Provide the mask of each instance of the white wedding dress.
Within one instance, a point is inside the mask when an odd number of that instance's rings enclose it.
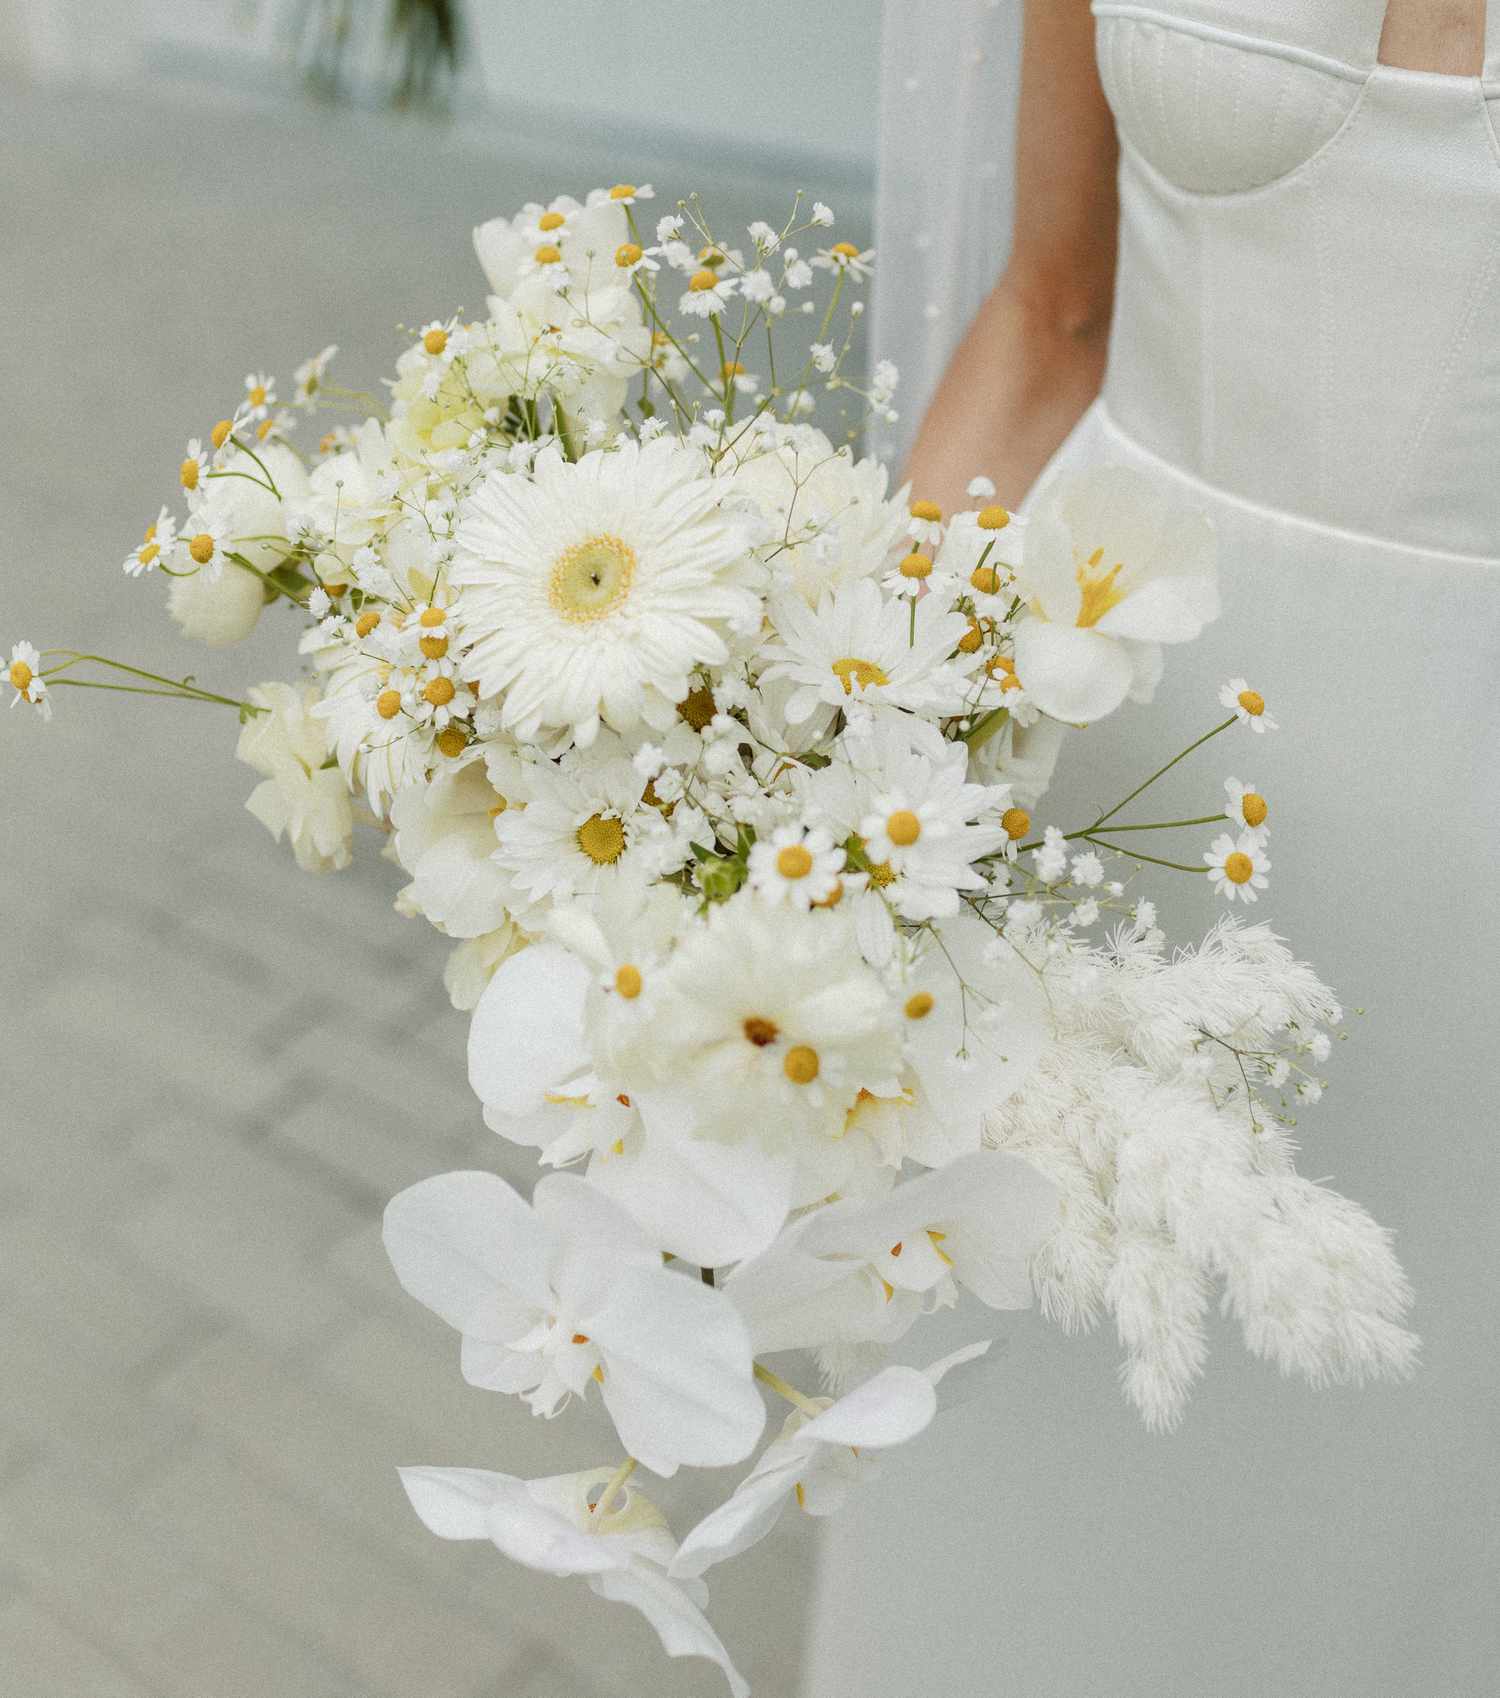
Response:
[[[1413,1388],[1358,1393],[1287,1389],[1222,1338],[1183,1431],[1167,1439],[1141,1435],[1108,1386],[1107,1344],[1059,1340],[1041,1320],[963,1312],[937,1342],[1009,1334],[1011,1366],[997,1398],[947,1415],[919,1455],[894,1457],[875,1496],[829,1525],[807,1698],[907,1698],[911,1694],[1191,1698],[1302,1694],[1324,1698],[1490,1691],[1500,1663],[1484,1593],[1494,1476],[1480,1460],[1492,1387],[1496,1108],[1500,1086],[1500,0],[1490,0],[1483,78],[1417,73],[1377,63],[1384,0],[1166,0],[1152,6],[1095,2],[1100,72],[1122,138],[1118,288],[1104,391],[1042,476],[1101,459],[1139,467],[1211,513],[1219,538],[1224,613],[1197,644],[1170,650],[1158,699],[1070,737],[1039,818],[1078,826],[1223,716],[1217,686],[1244,674],[1284,729],[1258,738],[1239,726],[1196,754],[1124,817],[1165,820],[1213,812],[1227,774],[1255,783],[1270,799],[1271,888],[1251,913],[1288,935],[1360,1014],[1327,1068],[1329,1096],[1299,1115],[1306,1173],[1333,1177],[1393,1229],[1415,1286],[1429,1360]],[[1144,880],[1185,942],[1214,912],[1207,882],[1150,870]],[[1151,853],[1196,863],[1212,827],[1134,839]]]

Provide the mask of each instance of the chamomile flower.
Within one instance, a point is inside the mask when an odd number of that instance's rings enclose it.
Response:
[[[10,704],[12,708],[23,701],[37,708],[44,720],[50,720],[52,711],[45,681],[41,675],[42,665],[39,653],[29,641],[21,640],[12,645],[6,679],[13,692]]]
[[[1251,830],[1263,841],[1267,830],[1268,803],[1265,797],[1257,791],[1253,781],[1243,783],[1230,777],[1224,784],[1227,799],[1224,814],[1239,830]]]
[[[1219,702],[1234,713],[1235,717],[1258,733],[1278,729],[1278,722],[1268,713],[1263,695],[1251,688],[1244,677],[1230,679],[1220,690],[1218,696]]]
[[[188,441],[185,454],[178,467],[178,481],[190,500],[206,490],[206,479],[210,464],[210,452],[204,448],[200,439],[195,437]]]
[[[633,279],[639,272],[654,273],[660,271],[660,262],[653,256],[654,250],[643,249],[634,239],[620,244],[614,251],[613,262],[616,273],[621,279]]]
[[[1270,866],[1261,837],[1254,832],[1244,831],[1236,839],[1221,833],[1202,856],[1215,890],[1232,902],[1237,898],[1247,903],[1257,901],[1259,891],[1268,888],[1267,872]]]
[[[245,418],[256,420],[265,418],[276,405],[275,379],[270,375],[262,373],[249,373],[245,380],[245,397],[242,404]]]
[[[147,527],[143,540],[123,561],[123,569],[127,575],[138,576],[158,565],[162,558],[171,554],[176,543],[176,524],[168,509],[163,506],[154,522]]]
[[[627,207],[656,198],[654,188],[649,184],[638,185],[622,181],[607,189],[596,189],[589,192],[588,203],[591,207],[602,202]]]
[[[223,550],[227,528],[223,519],[211,513],[205,508],[194,513],[176,540],[172,567],[179,573],[200,574],[210,579],[218,579],[224,564]]]
[[[732,275],[726,276],[705,265],[693,271],[689,278],[686,292],[679,299],[679,310],[687,315],[708,318],[716,317],[723,312],[734,296],[739,280]]]
[[[916,544],[934,546],[942,541],[944,532],[942,508],[930,500],[918,499],[910,502],[907,532]]]
[[[852,242],[840,241],[828,249],[822,250],[812,259],[811,264],[816,268],[829,270],[861,280],[867,278],[871,273],[875,252],[874,248],[861,250]]]
[[[294,402],[303,408],[309,406],[323,385],[329,365],[338,352],[337,345],[329,345],[297,367],[294,372]]]
[[[752,846],[748,866],[749,884],[770,902],[786,902],[802,908],[828,903],[838,887],[845,860],[844,852],[827,831],[786,825]]]

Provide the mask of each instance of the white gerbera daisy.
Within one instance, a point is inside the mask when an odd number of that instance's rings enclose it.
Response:
[[[864,578],[825,595],[814,612],[797,597],[782,596],[771,609],[781,639],[766,649],[773,662],[763,675],[763,682],[785,678],[800,686],[786,703],[785,718],[793,726],[807,721],[820,704],[834,710],[858,702],[867,706],[890,706],[925,713],[956,712],[963,704],[963,681],[948,659],[968,625],[965,617],[927,597],[913,605],[904,599],[887,599],[875,583]]]
[[[1278,723],[1267,711],[1263,696],[1251,688],[1244,677],[1231,678],[1220,690],[1218,697],[1220,704],[1231,710],[1242,723],[1247,723],[1257,733],[1279,729]]]
[[[1257,791],[1253,781],[1243,783],[1230,777],[1225,782],[1227,801],[1224,811],[1227,818],[1239,829],[1254,832],[1260,841],[1265,841],[1268,804],[1265,797]]]
[[[1245,831],[1236,840],[1225,833],[1216,838],[1203,858],[1216,891],[1232,901],[1237,898],[1247,903],[1257,901],[1257,891],[1267,888],[1269,881],[1265,875],[1270,866],[1261,838],[1256,833]]]
[[[753,845],[747,866],[750,885],[771,902],[786,902],[801,908],[828,903],[838,889],[846,855],[827,831],[786,825]]]
[[[747,541],[740,523],[722,508],[723,486],[704,476],[702,458],[668,439],[588,453],[575,464],[550,451],[538,457],[530,477],[491,472],[461,510],[451,584],[464,587],[469,675],[478,679],[484,695],[500,695],[502,723],[522,740],[535,740],[543,726],[569,728],[581,747],[593,742],[602,721],[625,731],[645,721],[659,730],[672,722],[676,705],[688,695],[694,667],[721,664],[728,658],[727,632],[758,619],[759,600],[746,585]]]

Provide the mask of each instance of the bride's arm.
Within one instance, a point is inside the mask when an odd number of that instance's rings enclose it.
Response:
[[[1018,127],[1015,232],[1008,266],[956,352],[920,430],[908,466],[914,496],[936,501],[945,509],[962,505],[965,485],[979,471],[994,479],[1001,501],[1017,503],[1099,389],[1103,372],[1115,268],[1117,213],[1115,128],[1098,79],[1088,0],[1027,0]]]

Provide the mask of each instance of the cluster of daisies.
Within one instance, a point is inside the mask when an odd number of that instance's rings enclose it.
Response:
[[[447,990],[472,1016],[468,1070],[489,1127],[547,1168],[528,1199],[491,1171],[452,1172],[409,1188],[386,1211],[385,1241],[401,1284],[461,1333],[463,1376],[551,1417],[575,1400],[600,1399],[621,1447],[589,1471],[540,1479],[448,1466],[405,1470],[412,1505],[438,1536],[478,1539],[644,1611],[673,1655],[704,1655],[747,1690],[703,1612],[705,1571],[765,1536],[788,1506],[822,1515],[984,1372],[985,1342],[919,1369],[888,1357],[927,1313],[953,1304],[1042,1310],[1068,1327],[1113,1314],[1126,1354],[1124,1386],[1150,1423],[1170,1427],[1204,1358],[1203,1316],[1219,1291],[1253,1350],[1316,1381],[1407,1369],[1415,1344],[1399,1323],[1408,1292],[1383,1234],[1357,1207],[1294,1173],[1290,1110],[1316,1096],[1339,1010],[1328,990],[1266,929],[1225,920],[1197,950],[1170,955],[1150,904],[1130,889],[1140,832],[1220,819],[1119,824],[1122,805],[1075,829],[1034,824],[1066,731],[1152,695],[1168,645],[1192,639],[1218,611],[1211,527],[1135,473],[1105,467],[1054,485],[1024,520],[976,478],[965,511],[944,513],[810,422],[819,409],[890,414],[895,372],[862,376],[852,355],[871,252],[830,236],[822,204],[724,241],[692,200],[649,226],[650,187],[622,184],[497,218],[474,233],[491,292],[484,319],[429,321],[399,356],[387,414],[329,428],[308,458],[287,441],[299,419],[347,400],[328,380],[329,348],[299,370],[287,410],[264,375],[179,466],[185,516],[163,509],[125,570],[167,577],[170,612],[191,637],[228,645],[279,602],[300,620],[302,675],[233,698],[73,652],[12,651],[12,691],[38,708],[86,662],[240,712],[239,754],[260,777],[247,806],[309,871],[346,866],[356,825],[375,825],[408,878],[397,903],[453,941]],[[1202,871],[1233,900],[1266,888],[1266,797],[1234,779]],[[767,1436],[767,1395],[788,1410],[727,1500],[679,1542],[635,1475],[746,1463]],[[1237,678],[1210,735],[1273,725],[1261,696]]]

